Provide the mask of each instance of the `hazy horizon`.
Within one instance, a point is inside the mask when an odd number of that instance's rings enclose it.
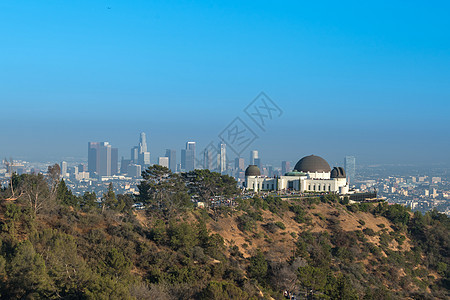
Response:
[[[0,52],[0,95],[3,125],[0,134],[0,157],[58,161],[68,157],[87,157],[87,142],[92,141],[107,141],[119,149],[119,156],[129,157],[131,147],[137,145],[140,132],[146,132],[152,162],[168,148],[177,150],[177,158],[187,141],[197,141],[197,154],[211,142],[217,143],[219,134],[238,116],[259,136],[242,154],[248,164],[249,150],[258,149],[264,163],[293,162],[309,154],[321,155],[331,164],[343,165],[344,155],[354,155],[360,163],[450,164],[450,123],[448,119],[450,108],[450,20],[447,16],[449,4],[434,5],[425,3],[361,3],[357,1],[309,3],[264,1],[252,4],[235,1],[219,2],[189,2],[103,1],[99,2],[7,1],[0,4],[0,31],[3,37]],[[263,131],[243,111],[261,92],[265,92],[283,112],[268,122]]]

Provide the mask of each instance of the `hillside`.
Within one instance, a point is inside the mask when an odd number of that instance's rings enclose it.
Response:
[[[10,195],[7,189],[0,192],[0,297],[12,299],[198,299],[284,299],[283,291],[287,290],[297,295],[299,300],[306,296],[317,299],[449,299],[449,218],[435,212],[413,214],[403,207],[384,203],[349,204],[333,195],[285,200],[276,197],[236,199],[237,206],[211,209],[195,209],[184,193],[169,194],[145,210],[132,210],[133,197],[107,192],[102,198],[104,205],[97,206],[88,192],[82,197],[73,197],[67,189],[59,186],[58,192],[38,194],[45,205],[37,212],[23,196],[14,201],[5,201]]]

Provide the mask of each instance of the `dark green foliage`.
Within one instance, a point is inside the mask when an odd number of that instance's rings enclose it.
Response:
[[[322,195],[320,199],[321,199],[322,202],[327,203],[335,203],[340,201],[340,199],[338,195],[334,194],[324,194],[326,195]]]
[[[276,197],[270,196],[264,199],[265,204],[266,202],[267,208],[267,209],[273,213],[277,214],[281,216],[283,215],[283,213],[289,209],[289,204],[285,201],[283,201],[280,197]]]
[[[364,234],[368,235],[369,236],[374,236],[376,233],[370,228],[367,228],[363,229]]]
[[[123,253],[117,249],[113,248],[107,253],[106,258],[104,263],[105,263],[106,270],[105,270],[107,274],[113,274],[117,277],[122,277],[128,275],[131,267],[131,263],[129,259],[125,257]]]
[[[293,205],[290,206],[290,210],[295,213],[294,220],[299,223],[303,223],[306,222],[306,213],[302,206],[293,204]]]
[[[208,201],[211,197],[216,196],[224,196],[229,197],[237,195],[239,192],[236,181],[234,178],[227,175],[222,175],[216,172],[212,172],[206,169],[201,170],[197,169],[187,173],[183,173],[183,178],[186,184],[189,189],[190,194],[198,195],[204,202]]]
[[[256,229],[257,223],[256,225],[256,220],[246,213],[245,213],[240,216],[238,216],[236,220],[237,220],[238,228],[242,231],[244,232],[249,231],[253,231]]]
[[[285,224],[282,222],[278,222],[280,221],[276,222],[275,221],[275,225],[279,227],[280,229],[285,230],[286,228]]]
[[[143,172],[142,175],[144,180],[138,185],[139,191],[138,200],[146,205],[147,209],[153,213],[157,213],[167,220],[182,213],[188,209],[193,207],[186,185],[185,177],[183,177],[179,174],[175,174],[165,167],[157,165],[153,165]]]
[[[348,205],[349,203],[349,198],[350,197],[347,196],[343,197],[343,198],[339,200],[339,204],[340,203],[344,205]]]
[[[89,193],[91,192],[85,192],[83,196],[81,197],[80,202],[80,206],[83,210],[88,211],[91,209],[98,208],[99,204],[95,201],[97,200],[95,192]]]
[[[389,205],[388,203],[384,202],[379,204],[378,205],[374,210],[374,214],[378,214],[384,216],[395,224],[405,224],[405,225],[409,222],[410,216],[409,211],[410,213],[410,210],[404,206],[397,204]]]
[[[265,280],[267,274],[268,268],[268,264],[263,254],[259,249],[256,254],[250,258],[250,264],[248,268],[248,270],[250,277],[254,278],[261,282]]]
[[[305,287],[314,291],[323,291],[327,282],[327,277],[329,270],[324,268],[318,267],[314,267],[309,265],[307,266],[298,268],[298,278],[301,284]]]
[[[118,203],[119,204],[113,189],[113,185],[111,182],[108,187],[108,188],[107,192],[103,194],[102,201],[102,211],[106,210],[104,209],[109,209],[116,210],[120,211],[120,207],[118,207]]]
[[[22,298],[35,297],[44,298],[50,296],[54,288],[48,275],[44,260],[41,255],[36,252],[32,244],[28,241],[24,241],[15,247],[14,252],[7,266],[8,280],[8,289],[1,294],[10,298]]]
[[[419,212],[416,212],[408,225],[408,230],[414,239],[418,248],[427,254],[425,260],[425,264],[429,266],[443,276],[440,284],[443,286],[449,286],[450,284],[450,233],[450,220],[448,217],[433,210],[423,215]]]
[[[64,205],[70,206],[74,206],[74,207],[79,205],[77,197],[72,194],[71,190],[68,189],[66,185],[64,180],[61,180],[57,187],[56,193],[57,199],[58,202]]]

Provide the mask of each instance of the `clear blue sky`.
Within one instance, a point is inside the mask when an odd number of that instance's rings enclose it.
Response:
[[[344,155],[353,153],[361,162],[412,163],[419,161],[427,163],[450,162],[450,8],[447,2],[393,1],[230,1],[44,1],[1,0],[0,5],[0,94],[2,129],[0,133],[0,156],[60,160],[65,157],[87,157],[87,141],[109,141],[119,148],[120,154],[129,157],[129,148],[137,143],[140,131],[147,132],[152,158],[162,155],[165,148],[181,149],[187,140],[197,141],[200,149],[212,140],[216,141],[218,133],[237,116],[245,116],[242,111],[259,92],[265,91],[285,113],[263,131],[256,132],[260,137],[250,148],[259,149],[264,161],[296,160],[313,153],[340,164]]]

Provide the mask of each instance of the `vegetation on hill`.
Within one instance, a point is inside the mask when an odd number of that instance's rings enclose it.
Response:
[[[450,222],[446,216],[433,211],[426,214],[412,213],[402,206],[385,204],[350,204],[334,195],[312,198],[283,200],[278,197],[236,197],[237,207],[217,206],[212,209],[195,209],[190,198],[206,201],[216,196],[235,197],[239,195],[235,181],[230,177],[199,169],[185,174],[173,174],[166,168],[154,166],[144,172],[139,196],[115,195],[112,186],[97,203],[97,195],[86,192],[81,198],[75,196],[50,168],[49,175],[13,175],[11,186],[0,191],[0,298],[19,299],[258,299],[282,299],[285,290],[317,299],[445,299],[449,297],[450,269],[449,242]],[[146,210],[133,211],[132,207],[135,202],[145,203]]]

